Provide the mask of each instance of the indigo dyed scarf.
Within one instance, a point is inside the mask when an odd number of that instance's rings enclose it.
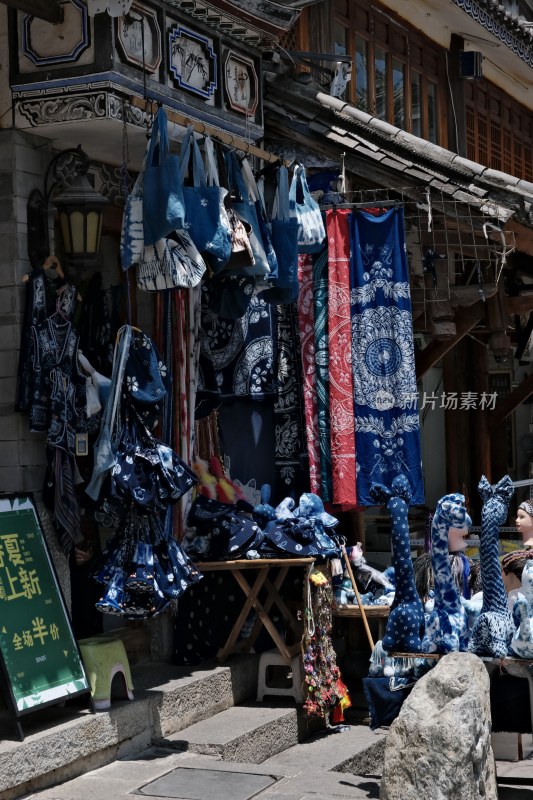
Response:
[[[320,471],[321,497],[323,501],[332,501],[331,456],[330,432],[329,391],[329,373],[328,362],[329,358],[328,335],[328,248],[326,242],[322,250],[312,256],[313,262],[314,322],[316,384],[318,424],[318,438],[320,458]]]
[[[362,211],[352,214],[352,276],[351,281],[352,355],[354,382],[357,479],[357,498],[360,505],[373,505],[369,492],[371,483],[376,481],[390,486],[397,475],[403,472],[412,488],[412,505],[423,504],[424,494],[421,461],[420,434],[408,268],[406,253],[403,208],[393,208],[378,217]]]

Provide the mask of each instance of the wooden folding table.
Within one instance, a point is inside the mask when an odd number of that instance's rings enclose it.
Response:
[[[280,593],[281,588],[291,567],[304,567],[306,571],[304,581],[308,580],[308,573],[314,560],[311,556],[301,558],[271,558],[224,561],[198,562],[195,567],[201,572],[225,570],[231,572],[244,594],[246,599],[226,642],[217,655],[218,660],[222,662],[230,655],[237,652],[249,652],[263,627],[267,630],[279,651],[288,662],[300,651],[301,642],[288,646],[270,615],[273,606],[277,606],[285,620],[296,636],[301,638],[301,631],[296,620],[284,601]],[[257,613],[257,619],[249,636],[236,643],[243,625],[252,609]],[[255,571],[257,573],[253,582],[249,583],[243,572]],[[266,597],[262,603],[259,598],[260,589],[265,589]],[[279,570],[274,579],[270,580],[270,572],[275,569]]]

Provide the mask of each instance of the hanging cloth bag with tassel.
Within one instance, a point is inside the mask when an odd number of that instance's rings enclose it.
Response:
[[[185,210],[179,157],[170,153],[167,128],[168,122],[164,109],[160,108],[154,121],[147,154],[143,182],[143,211],[144,245],[152,245],[178,229],[183,228],[185,220]]]

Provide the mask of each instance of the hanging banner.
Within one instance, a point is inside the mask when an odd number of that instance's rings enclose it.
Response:
[[[40,522],[32,498],[25,496],[0,497],[0,657],[15,715],[21,715],[53,703],[90,691],[80,654]]]

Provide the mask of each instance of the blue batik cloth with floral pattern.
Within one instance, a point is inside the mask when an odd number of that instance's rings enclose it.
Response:
[[[256,290],[243,317],[235,320],[223,319],[211,310],[208,293],[212,288],[206,283],[202,287],[199,378],[197,406],[209,401],[210,409],[221,402],[240,398],[263,400],[277,396],[277,379],[276,372],[277,356],[276,343],[277,311],[276,306],[267,304]],[[205,415],[197,411],[197,417]]]
[[[390,485],[398,474],[403,473],[408,479],[412,492],[411,505],[424,504],[424,493],[421,460],[420,434],[411,306],[403,211],[402,207],[390,209],[379,217],[360,210],[352,214],[351,304],[356,444],[357,498],[360,505],[374,505],[368,491],[373,481]]]

